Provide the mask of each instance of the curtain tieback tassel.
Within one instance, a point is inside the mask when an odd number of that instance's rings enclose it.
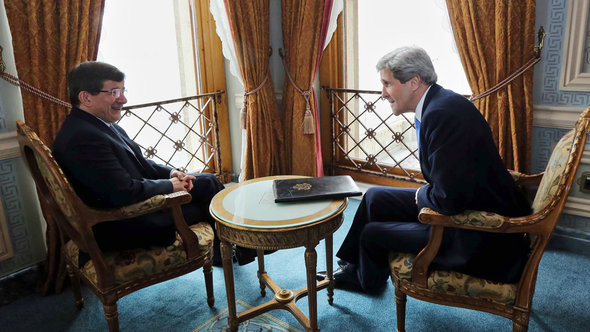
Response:
[[[310,99],[311,90],[303,91],[303,95],[306,101],[306,109],[304,114],[303,125],[303,134],[307,135],[311,134],[313,135],[315,131],[314,130],[315,124],[313,114],[311,110],[310,103],[309,99]]]

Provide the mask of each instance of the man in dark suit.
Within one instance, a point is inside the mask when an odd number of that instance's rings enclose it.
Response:
[[[54,156],[79,196],[88,205],[94,207],[118,207],[138,202],[159,194],[167,194],[179,191],[187,191],[192,195],[192,201],[182,206],[184,217],[188,224],[205,221],[214,227],[214,220],[209,213],[209,205],[214,195],[224,188],[220,181],[211,173],[187,174],[168,166],[158,164],[144,157],[138,145],[130,139],[124,130],[115,123],[121,118],[122,107],[127,101],[125,94],[124,74],[112,65],[99,62],[84,62],[72,69],[67,76],[67,82],[71,103],[73,107],[63,124],[55,140],[53,150]],[[104,250],[117,250],[154,245],[169,245],[175,240],[175,231],[172,218],[168,211],[159,211],[154,213],[128,220],[114,221],[95,225],[93,229],[98,245]],[[214,244],[214,265],[220,266],[219,242],[216,237]],[[250,254],[248,260],[253,260],[254,255]],[[247,263],[245,258],[241,263]]]
[[[355,215],[352,225],[338,253],[340,268],[334,273],[335,287],[352,286],[366,291],[383,287],[389,275],[388,256],[390,251],[417,253],[427,244],[431,227],[416,220],[420,209],[426,207],[447,215],[453,215],[469,209],[486,211],[512,217],[527,215],[530,211],[529,203],[514,182],[499,156],[488,124],[476,107],[466,98],[436,84],[437,76],[429,56],[423,49],[415,47],[403,47],[388,54],[379,60],[377,67],[381,77],[383,98],[389,101],[393,112],[396,116],[406,112],[415,112],[419,155],[421,170],[428,184],[417,189],[385,187],[373,187],[366,192]],[[517,282],[527,257],[528,241],[523,234],[501,234],[446,228],[439,253],[433,261],[434,266],[440,269],[451,269],[475,276],[502,282]],[[326,278],[324,273],[319,273],[318,279]]]

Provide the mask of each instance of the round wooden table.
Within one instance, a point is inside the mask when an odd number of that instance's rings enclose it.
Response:
[[[288,309],[307,331],[319,331],[317,320],[317,290],[328,287],[328,301],[331,305],[333,301],[332,258],[332,235],[342,224],[344,211],[348,203],[347,199],[324,200],[286,203],[274,203],[272,184],[274,179],[301,178],[301,176],[274,176],[250,180],[225,189],[214,197],[210,206],[211,215],[216,219],[216,230],[221,243],[221,250],[228,305],[228,322],[230,331],[237,331],[239,323],[274,309]],[[275,295],[273,299],[261,305],[237,314],[236,309],[232,257],[232,243],[244,247],[257,249],[259,283],[262,297],[266,295],[266,287],[272,290]],[[275,250],[293,248],[302,246],[306,248],[305,259],[307,287],[295,291],[280,288],[268,275],[264,267],[264,250]],[[325,239],[327,275],[325,280],[317,282],[316,277],[317,254],[315,248],[321,239]],[[304,296],[308,296],[309,318],[296,306],[296,301]]]

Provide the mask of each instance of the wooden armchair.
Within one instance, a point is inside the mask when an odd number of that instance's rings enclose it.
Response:
[[[538,188],[532,207],[532,214],[516,218],[510,218],[496,214],[482,211],[466,211],[460,214],[449,216],[440,214],[428,208],[422,209],[419,215],[420,222],[433,225],[429,242],[417,256],[404,253],[390,253],[391,278],[395,288],[397,316],[397,331],[405,331],[405,307],[407,295],[424,301],[488,312],[508,318],[513,321],[513,331],[527,331],[539,263],[551,235],[560,216],[579,165],[590,129],[590,108],[582,113],[574,129],[565,135],[559,142],[554,149],[546,169],[543,173],[531,176],[512,172],[513,178],[519,183],[527,185],[538,184]],[[531,249],[529,257],[518,283],[512,284],[505,284],[473,277],[453,271],[441,271],[429,269],[430,263],[437,254],[445,227],[455,227],[489,232],[512,233],[527,233],[531,240]]]
[[[190,202],[192,196],[185,192],[154,196],[142,202],[114,209],[96,209],[85,205],[76,194],[49,150],[33,131],[23,122],[17,121],[18,139],[22,154],[26,161],[34,179],[46,218],[50,217],[57,223],[61,245],[61,255],[71,279],[76,306],[80,309],[84,303],[81,297],[79,278],[93,291],[103,304],[106,319],[110,331],[119,331],[117,304],[118,299],[137,290],[187,273],[203,267],[208,304],[211,308],[214,304],[212,270],[212,263],[214,231],[205,221],[188,227],[182,214],[181,205]],[[170,246],[126,250],[117,252],[103,252],[98,246],[92,231],[92,226],[99,223],[122,219],[126,219],[153,212],[162,209],[170,209],[177,232],[176,241]],[[90,255],[90,260],[79,266],[79,254],[80,250]]]

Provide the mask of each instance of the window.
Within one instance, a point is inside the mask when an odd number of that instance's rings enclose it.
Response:
[[[132,0],[121,1],[107,0],[105,5],[98,56],[97,60],[109,63],[117,67],[126,74],[127,100],[133,105],[184,97],[195,94],[195,77],[190,20],[190,12],[186,1]]]
[[[448,15],[445,0],[401,1],[376,0],[372,1],[357,1],[357,6],[358,23],[356,27],[358,35],[356,42],[350,37],[349,42],[358,46],[352,48],[359,51],[352,59],[359,67],[357,85],[349,87],[367,90],[381,90],[380,78],[375,66],[379,58],[399,47],[413,45],[423,47],[431,57],[438,76],[438,83],[447,88],[464,95],[470,95],[471,91],[466,78],[456,47]],[[353,25],[347,29],[355,29]]]
[[[413,113],[393,116],[389,104],[380,98],[381,87],[379,74],[375,67],[378,60],[387,53],[399,47],[411,45],[419,46],[425,49],[431,57],[438,76],[438,84],[462,94],[470,96],[471,92],[455,44],[444,0],[402,1],[375,0],[371,1],[345,0],[344,37],[345,45],[346,88],[353,91],[335,93],[340,96],[333,109],[337,119],[334,138],[335,152],[334,158],[336,167],[346,172],[351,171],[389,177],[401,177],[412,180],[419,178],[420,170],[415,132],[413,125]],[[374,91],[369,93],[360,91]]]
[[[128,133],[141,147],[145,155],[156,161],[193,172],[211,171],[224,176],[222,181],[227,181],[231,172],[231,154],[227,122],[227,105],[218,95],[177,102],[164,102],[170,100],[211,93],[225,89],[224,69],[222,64],[208,62],[205,67],[201,58],[201,67],[208,71],[206,75],[197,71],[198,56],[204,59],[221,58],[221,46],[214,45],[215,32],[207,25],[211,23],[208,2],[192,1],[130,0],[124,1],[106,0],[99,49],[97,60],[112,64],[126,74],[125,84],[127,89],[128,107],[135,116],[124,116],[120,123]],[[199,50],[195,46],[205,38],[209,43]],[[131,105],[158,104],[137,108]],[[212,113],[217,109],[217,117]]]

